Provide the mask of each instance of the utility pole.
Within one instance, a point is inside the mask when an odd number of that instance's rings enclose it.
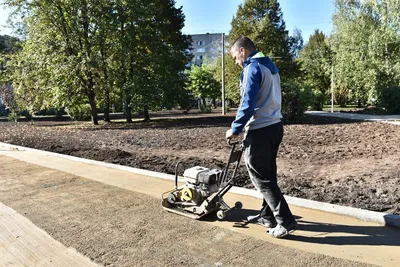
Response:
[[[334,68],[332,64],[331,84],[331,113],[335,112],[334,111]]]
[[[224,33],[222,33],[222,115],[226,115],[225,100],[225,84],[224,61],[224,52],[225,48]]]

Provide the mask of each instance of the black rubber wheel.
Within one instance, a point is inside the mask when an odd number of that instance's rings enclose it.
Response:
[[[240,208],[241,210],[243,206],[242,202],[238,201],[235,203],[235,208],[239,210]]]

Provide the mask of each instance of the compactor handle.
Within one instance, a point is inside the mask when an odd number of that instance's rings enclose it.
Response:
[[[228,139],[228,144],[229,146],[233,146],[238,144],[242,141],[239,140],[236,140]]]

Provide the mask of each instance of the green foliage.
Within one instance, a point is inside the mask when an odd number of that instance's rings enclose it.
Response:
[[[303,42],[300,31],[296,30],[293,36],[289,37],[286,26],[280,6],[277,0],[247,0],[239,6],[237,11],[231,22],[232,27],[229,36],[231,44],[241,35],[247,36],[253,40],[258,50],[271,57],[278,67],[282,81],[288,81],[300,75],[298,66],[294,60],[297,56],[300,49],[302,48]],[[240,92],[239,85],[240,69],[227,53],[225,59],[225,86],[227,98],[239,103]],[[216,65],[216,79],[221,82],[221,58]]]
[[[312,97],[311,98],[310,105],[312,109],[313,110],[322,111],[323,109],[324,104],[326,101],[326,94],[324,94],[317,90],[312,90],[311,93]]]
[[[332,63],[332,52],[325,39],[325,35],[317,29],[309,40],[309,41],[300,53],[299,61],[301,65],[301,70],[303,71],[305,83],[312,87],[315,95],[311,104],[314,110],[322,110],[324,104],[328,99],[331,80],[330,79]]]
[[[381,89],[390,87],[394,85],[398,85],[400,81],[400,38],[399,34],[400,26],[400,16],[399,1],[386,0],[380,1],[365,1],[355,0],[351,1],[343,0],[336,0],[336,12],[334,15],[334,29],[331,41],[334,54],[335,83],[339,91],[335,91],[335,95],[339,96],[343,106],[345,100],[354,102],[365,103],[371,98],[376,98]]]
[[[8,121],[12,121],[16,123],[17,123],[17,122],[20,117],[18,113],[16,112],[11,112],[7,117]]]
[[[71,118],[72,119],[76,121],[85,121],[90,120],[91,116],[91,108],[89,104],[81,104],[77,105],[73,105],[69,107],[65,108],[67,113]]]
[[[293,58],[297,59],[299,56],[300,51],[304,48],[304,41],[303,39],[301,30],[295,28],[293,32],[294,32],[292,36],[290,36],[289,41],[289,51]]]
[[[224,68],[225,78],[225,95],[226,99],[230,99],[237,103],[239,102],[240,94],[239,82],[240,74],[240,69],[234,62],[231,58],[229,54],[225,54]],[[215,69],[214,77],[218,82],[222,84],[222,58],[218,58]]]
[[[7,54],[9,54],[17,52],[21,48],[19,43],[19,39],[15,37],[7,35],[0,35],[0,53]]]
[[[52,116],[61,117],[66,114],[65,109],[63,108],[50,108],[48,109],[40,110],[40,111],[35,113],[35,115],[48,116]]]
[[[7,84],[3,84],[5,85],[0,85],[0,93],[1,101],[5,108],[6,108],[14,112],[18,112],[20,110],[16,95],[15,96],[15,91],[13,87]]]
[[[312,101],[312,95],[311,91],[303,88],[299,82],[293,81],[283,82],[281,86],[282,92],[282,109],[283,121],[287,123],[295,123],[301,121],[304,115],[304,113],[307,109],[308,104]]]
[[[90,103],[92,122],[97,125],[97,100],[109,108],[112,98],[125,103],[129,115],[132,108],[139,109],[159,109],[163,107],[171,108],[181,97],[184,87],[185,79],[182,74],[190,57],[188,50],[191,39],[181,33],[184,23],[184,16],[181,9],[174,8],[174,0],[133,0],[129,1],[119,0],[115,1],[91,0],[78,1],[16,0],[6,0],[6,6],[17,9],[16,13],[23,17],[28,35],[22,46],[22,52],[17,54],[8,65],[9,80],[14,86],[17,95],[21,97],[25,106],[34,112],[51,107],[61,107],[81,104],[82,100],[77,101],[73,98],[85,98],[85,102]]]
[[[27,120],[31,120],[33,119],[33,115],[27,110],[23,110],[20,114],[20,115],[25,117]]]
[[[227,103],[225,106],[225,112],[230,112],[231,108]]]
[[[279,2],[276,0],[246,0],[243,4],[239,5],[237,12],[231,23],[232,28],[230,32],[229,37],[232,42],[242,35],[247,36],[253,40],[258,50],[272,58],[276,63],[281,74],[283,80],[298,76],[298,68],[293,59],[294,59],[297,48],[292,49],[291,45],[296,46],[301,46],[301,36],[297,36],[293,38],[289,38],[288,33]]]
[[[201,105],[200,108],[200,112],[203,113],[211,113],[212,109],[210,105]]]
[[[378,107],[386,111],[386,113],[391,114],[400,114],[400,86],[392,86],[381,90],[380,94],[378,98]]]
[[[190,72],[188,81],[187,85],[187,89],[192,92],[193,96],[196,98],[204,100],[206,98],[210,98],[214,99],[220,97],[221,93],[221,86],[219,82],[215,79],[214,74],[214,70],[209,66],[204,65],[200,66],[196,66],[194,65]],[[203,104],[202,106],[207,107]]]

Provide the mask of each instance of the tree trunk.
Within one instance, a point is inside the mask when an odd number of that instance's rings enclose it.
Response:
[[[104,117],[104,121],[109,122],[111,122],[110,117],[110,96],[108,88],[107,88],[105,92],[105,102]]]
[[[110,117],[110,88],[112,88],[108,79],[108,73],[106,59],[106,54],[104,46],[104,42],[102,42],[100,46],[100,50],[102,62],[102,66],[104,77],[104,81],[103,81],[105,85],[104,90],[105,90],[104,95],[104,106],[105,104],[104,111],[104,121],[109,122],[111,122]]]
[[[91,109],[91,120],[94,125],[98,125],[97,111],[96,107],[95,96],[95,92],[92,90],[91,89],[88,95]]]
[[[131,99],[128,95],[127,98],[127,100],[125,104],[126,120],[127,123],[133,123],[132,118],[131,109],[130,105]]]
[[[86,1],[82,1],[82,19],[83,19],[82,23],[84,34],[84,39],[86,58],[86,69],[85,73],[87,78],[87,88],[91,110],[91,120],[94,125],[98,125],[97,111],[96,109],[95,94],[94,89],[93,91],[94,85],[93,74],[91,70],[91,66],[87,63],[91,61],[91,44],[89,41],[89,25],[88,10],[88,6]]]
[[[144,111],[143,109],[144,113],[144,121],[150,121],[150,119],[148,107],[146,104],[144,107]]]

